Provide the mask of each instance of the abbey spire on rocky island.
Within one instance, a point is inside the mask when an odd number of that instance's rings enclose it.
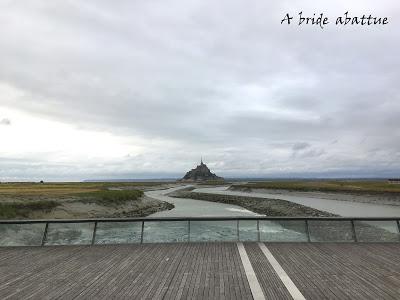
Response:
[[[206,164],[203,163],[203,160],[201,156],[200,166],[199,164],[196,168],[195,168],[187,172],[183,178],[179,181],[184,181],[193,182],[198,181],[217,180],[223,180],[223,178],[218,176],[210,171]]]

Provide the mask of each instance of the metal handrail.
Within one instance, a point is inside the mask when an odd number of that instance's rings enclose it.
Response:
[[[400,217],[302,217],[268,216],[239,216],[237,217],[164,217],[160,218],[152,217],[123,218],[103,218],[69,219],[39,219],[31,220],[33,219],[25,220],[0,220],[0,224],[24,224],[47,223],[82,223],[105,222],[127,222],[150,221],[208,221],[251,220],[270,220],[274,221],[279,220],[310,220],[333,221],[400,221]]]

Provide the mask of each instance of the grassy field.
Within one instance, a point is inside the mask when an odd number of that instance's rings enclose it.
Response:
[[[35,213],[45,213],[62,206],[66,210],[74,203],[79,202],[85,204],[95,204],[106,207],[116,207],[132,201],[138,201],[143,195],[143,191],[152,187],[158,187],[166,183],[154,182],[132,182],[90,183],[85,182],[81,183],[0,183],[0,219],[25,218],[29,218]],[[143,204],[137,205],[143,208]]]
[[[82,198],[78,202],[89,203],[95,203],[99,205],[108,206],[117,206],[125,203],[125,202],[137,200],[144,195],[143,191],[139,190],[103,190],[99,191],[96,191],[77,195]]]
[[[244,184],[238,184],[233,186],[234,189],[276,189],[296,191],[311,191],[334,192],[340,192],[361,194],[396,193],[400,193],[400,185],[394,184],[390,184],[385,180],[370,181],[334,180],[302,180],[300,181],[275,181],[251,182]]]
[[[42,195],[49,196],[57,196],[77,194],[105,190],[111,188],[132,188],[143,189],[147,187],[161,186],[166,183],[156,182],[103,182],[95,183],[79,182],[74,183],[4,183],[0,184],[0,200],[2,196],[21,196],[25,195],[30,196]]]
[[[32,211],[50,211],[54,208],[61,205],[55,201],[47,200],[40,200],[38,201],[33,201],[26,203],[22,203],[10,202],[0,203],[0,219],[11,219],[19,217],[28,218]]]

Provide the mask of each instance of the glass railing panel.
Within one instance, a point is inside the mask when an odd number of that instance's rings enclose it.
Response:
[[[94,223],[49,223],[46,241],[45,245],[72,245],[91,244],[92,238],[93,237]]]
[[[355,221],[355,229],[358,242],[399,242],[399,233],[396,221]]]
[[[205,241],[238,241],[238,235],[237,220],[228,221],[190,221],[190,241],[198,242]]]
[[[45,227],[45,223],[38,223],[36,224],[0,224],[0,246],[39,246],[41,245]]]
[[[260,229],[260,241],[283,242],[306,242],[308,241],[305,221],[301,220],[278,220],[274,221],[260,220],[259,231]]]
[[[141,236],[142,222],[98,222],[96,231],[95,240],[95,244],[118,244],[122,243],[126,244],[135,243],[141,243]]]
[[[189,221],[144,221],[143,243],[151,243],[174,242],[187,242],[189,235]]]
[[[239,223],[239,240],[242,241],[258,241],[258,239],[257,220],[240,220]]]
[[[354,236],[351,221],[344,220],[342,221],[337,220],[333,221],[329,220],[324,221],[324,220],[310,220],[308,221],[310,236],[310,240],[313,242],[354,242]]]

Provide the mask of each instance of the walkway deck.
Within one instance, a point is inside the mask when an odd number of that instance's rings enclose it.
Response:
[[[236,243],[183,243],[179,244],[111,245],[101,246],[69,246],[0,248],[0,299],[113,299],[252,299],[252,293]],[[369,244],[267,243],[267,247],[303,296],[308,299],[400,299],[400,244]],[[291,295],[257,243],[245,243],[245,249],[257,279],[266,299],[291,299]]]

